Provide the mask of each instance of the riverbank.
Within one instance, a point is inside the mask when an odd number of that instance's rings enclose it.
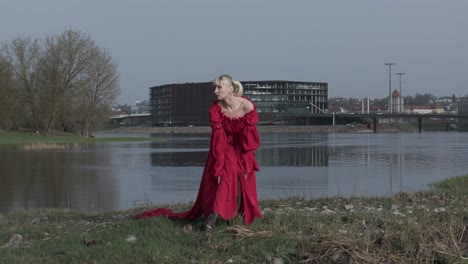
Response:
[[[260,205],[265,217],[248,226],[243,225],[239,218],[227,223],[220,223],[210,232],[202,232],[197,228],[202,222],[171,221],[164,218],[156,218],[145,220],[132,220],[131,216],[150,207],[108,212],[84,212],[54,209],[50,209],[0,214],[0,263],[462,263],[468,260],[468,210],[466,206],[468,199],[468,175],[451,179],[435,184],[431,190],[411,193],[402,193],[393,197],[375,198],[327,198],[308,200],[295,198],[261,201]],[[170,207],[178,209],[187,209],[189,204],[177,204]]]
[[[147,141],[156,141],[160,139],[152,137],[153,138],[143,137],[131,137],[127,136],[123,137],[111,137],[89,138],[85,138],[78,135],[66,133],[61,133],[57,135],[53,136],[44,135],[36,133],[30,131],[12,132],[8,131],[0,132],[0,145],[5,144],[29,144],[30,149],[58,148],[63,148],[67,144],[89,143],[102,142],[124,142]]]

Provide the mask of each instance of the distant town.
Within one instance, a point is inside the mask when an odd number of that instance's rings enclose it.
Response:
[[[400,98],[399,92],[395,90],[393,94],[394,99],[392,113],[422,114],[468,114],[468,96],[458,97],[454,95],[437,97],[431,94],[417,94],[410,96],[405,96]],[[362,114],[371,113],[389,113],[388,104],[388,97],[379,99],[359,98],[330,97],[328,101],[325,111],[329,113],[347,113],[351,114],[356,113]],[[133,105],[123,104],[119,104],[114,106],[110,115],[112,122],[123,125],[151,125],[151,104],[149,100],[136,101]]]

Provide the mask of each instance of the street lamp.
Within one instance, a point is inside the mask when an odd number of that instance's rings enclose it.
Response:
[[[399,76],[399,90],[400,96],[399,101],[400,113],[402,112],[403,108],[402,102],[402,98],[401,87],[402,87],[401,82],[401,76],[405,74],[406,73],[400,72],[395,74]]]
[[[389,104],[389,109],[388,109],[391,114],[393,111],[392,103],[391,88],[391,67],[392,65],[396,65],[396,63],[385,63],[383,64],[389,67],[389,100],[388,98]]]

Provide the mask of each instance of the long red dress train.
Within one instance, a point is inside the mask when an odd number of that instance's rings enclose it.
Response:
[[[246,224],[250,224],[254,219],[262,217],[257,198],[256,181],[256,172],[259,168],[254,151],[261,145],[257,130],[258,116],[256,108],[239,118],[232,118],[225,115],[216,101],[210,109],[209,116],[212,129],[209,153],[204,169],[197,198],[192,208],[184,212],[175,212],[167,208],[160,208],[139,214],[133,217],[137,219],[159,216],[166,216],[172,219],[179,220],[185,219],[190,220],[198,218],[202,215],[206,217],[215,210],[225,220],[233,219],[238,214],[242,215]],[[237,205],[239,190],[241,191],[241,204]],[[218,178],[221,174],[221,181],[218,185]]]

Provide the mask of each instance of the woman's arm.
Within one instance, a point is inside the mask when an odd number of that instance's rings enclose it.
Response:
[[[209,117],[212,130],[211,132],[210,153],[215,160],[214,175],[216,177],[220,177],[224,166],[225,150],[227,142],[226,135],[222,124],[222,120],[219,106],[213,105],[210,110],[210,117]]]

